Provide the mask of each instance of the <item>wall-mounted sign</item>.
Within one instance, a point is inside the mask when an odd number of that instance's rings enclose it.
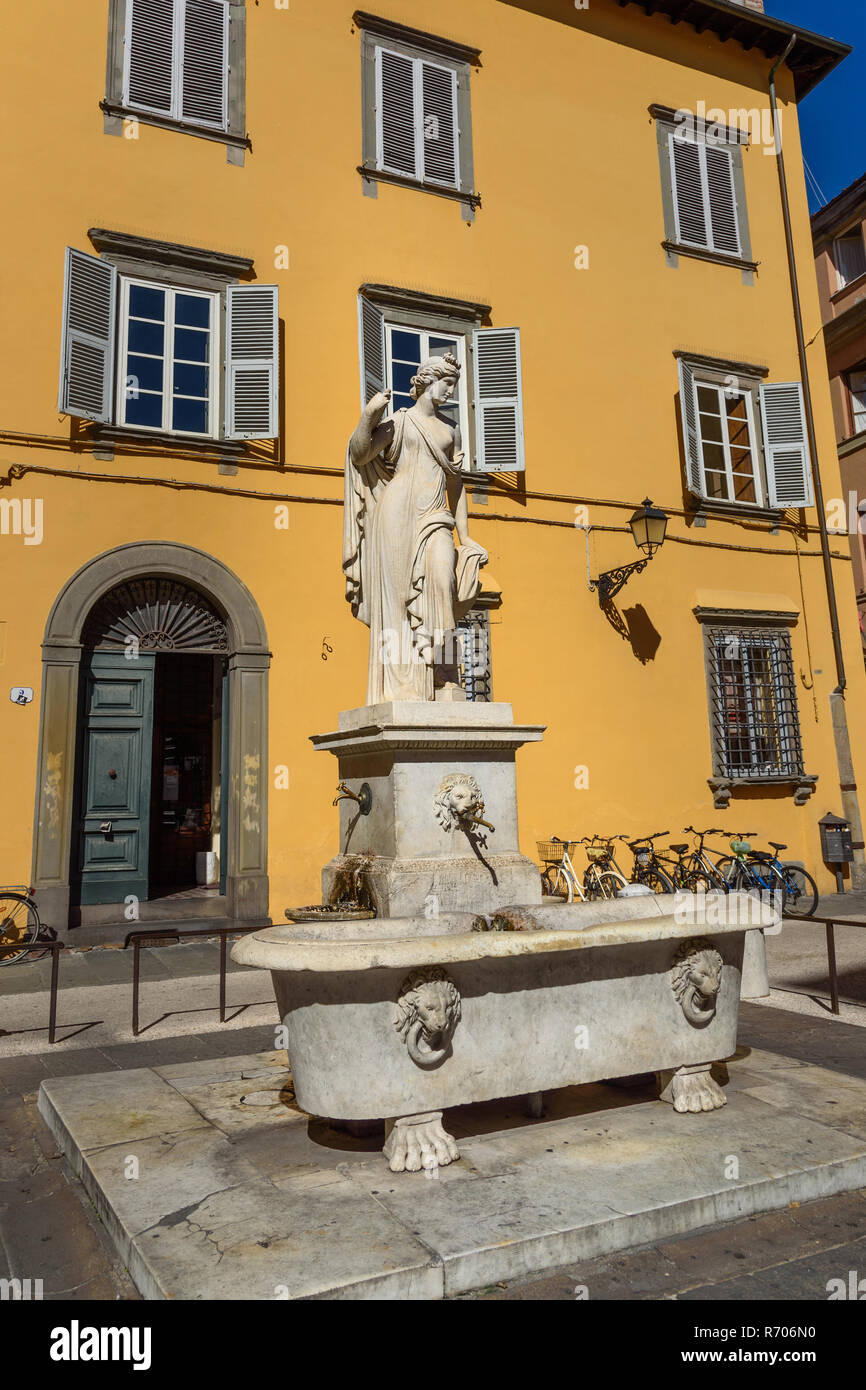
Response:
[[[10,698],[11,702],[21,705],[25,705],[32,702],[34,693],[33,688],[29,687],[15,686],[10,690]]]

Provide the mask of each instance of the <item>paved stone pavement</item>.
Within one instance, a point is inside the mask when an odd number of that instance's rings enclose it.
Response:
[[[135,1299],[139,1296],[120,1264],[80,1184],[69,1172],[34,1105],[39,1082],[46,1075],[79,1074],[262,1051],[273,1046],[273,1028],[263,1027],[76,1050],[0,1059],[0,1277],[43,1278],[46,1299]],[[468,1296],[485,1299],[575,1299],[584,1287],[590,1299],[813,1299],[816,1279],[847,1278],[849,1270],[866,1271],[866,1190],[815,1201],[797,1208],[691,1234],[654,1249],[610,1256]],[[866,1050],[861,1029],[833,1019],[806,1019],[784,1011],[743,1004],[740,1044],[782,1052],[852,1076],[866,1077]]]
[[[0,968],[0,1009],[40,1007],[46,1020],[15,1044],[16,1055],[0,1056],[0,1277],[44,1278],[46,1299],[138,1298],[78,1181],[71,1175],[35,1107],[36,1091],[43,1076],[87,1073],[265,1051],[274,1047],[274,1014],[253,1028],[242,1013],[231,1026],[219,1026],[215,995],[218,946],[212,941],[142,951],[143,1018],[160,1021],[134,1042],[120,1029],[104,1031],[99,1047],[91,1045],[95,1029],[50,1048],[46,1045],[48,960]],[[846,1194],[681,1238],[659,1249],[629,1252],[469,1296],[475,1298],[574,1299],[576,1284],[585,1285],[591,1298],[677,1299],[812,1298],[816,1272],[843,1278],[852,1269],[866,1275],[866,1192]],[[824,929],[818,924],[794,923],[768,942],[774,1008],[745,1003],[741,1016],[740,1044],[777,1052],[866,1079],[866,930],[841,927],[836,934],[845,1020],[834,1019],[820,1001],[813,1016],[792,1011],[805,1000],[827,1000]],[[128,1017],[128,1002],[118,994],[131,981],[132,953],[100,948],[68,953],[61,968],[60,1019],[73,1003],[87,998],[101,1007],[81,1016],[87,1020]],[[823,898],[818,912],[866,916],[866,893]],[[229,1000],[238,999],[240,967],[230,966]],[[209,996],[191,1013],[186,1007],[206,988]]]

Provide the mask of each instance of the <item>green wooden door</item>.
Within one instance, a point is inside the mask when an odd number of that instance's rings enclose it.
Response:
[[[122,653],[93,652],[83,672],[81,706],[81,781],[78,852],[81,904],[119,903],[131,894],[144,901],[148,895],[148,863],[153,719],[154,653],[140,653],[136,660],[127,660]]]

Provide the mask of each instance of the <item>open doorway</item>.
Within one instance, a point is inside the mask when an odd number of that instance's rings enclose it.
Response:
[[[223,659],[211,655],[157,655],[155,661],[149,851],[149,900],[180,894],[203,896],[219,892],[221,855],[222,765],[222,709]]]

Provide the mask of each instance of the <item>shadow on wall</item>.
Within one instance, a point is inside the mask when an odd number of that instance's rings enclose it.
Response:
[[[602,606],[602,610],[609,623],[620,636],[630,644],[635,658],[645,665],[654,659],[661,641],[661,635],[655,628],[645,608],[639,604],[631,608],[620,611],[612,600]]]

